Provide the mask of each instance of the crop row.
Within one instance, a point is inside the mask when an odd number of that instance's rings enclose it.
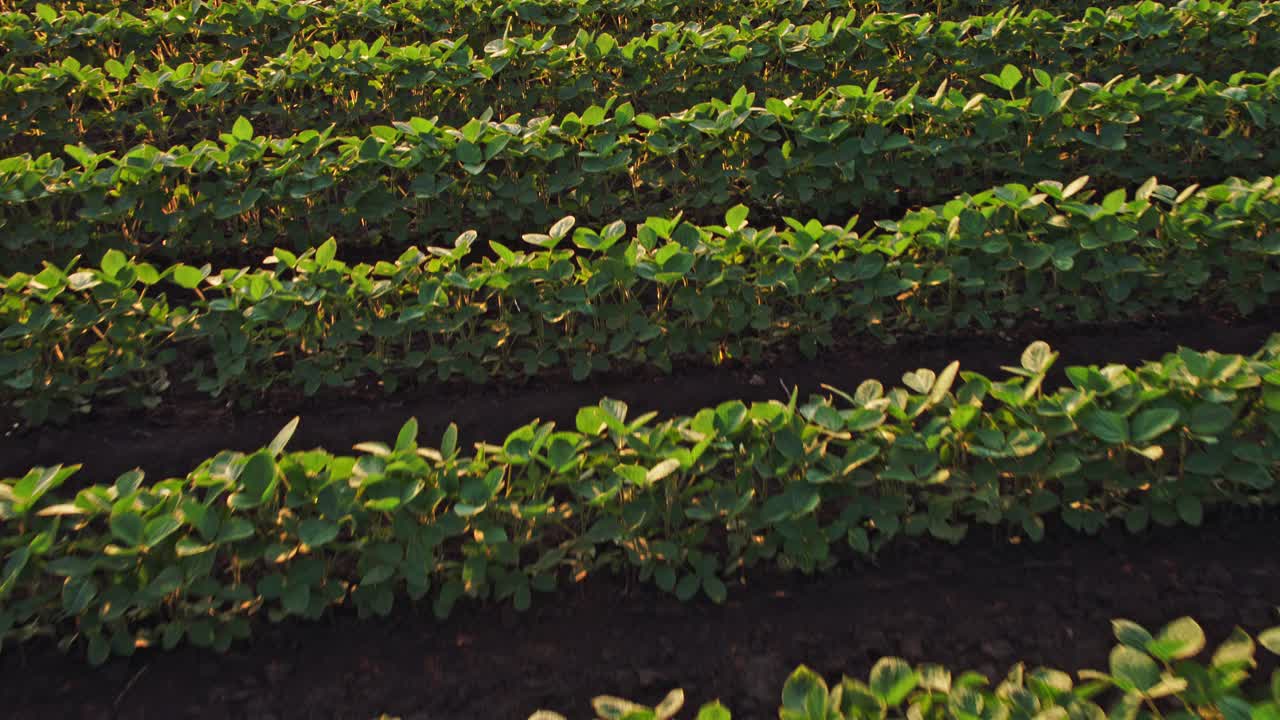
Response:
[[[479,46],[494,38],[560,28],[563,37],[578,27],[594,27],[621,36],[643,32],[657,23],[691,21],[707,24],[769,21],[807,23],[831,12],[848,13],[851,4],[842,0],[581,0],[570,2],[555,0],[341,0],[325,3],[302,3],[285,0],[231,0],[176,3],[169,7],[107,2],[81,10],[34,2],[4,13],[5,1],[0,4],[0,66],[11,67],[75,57],[82,62],[100,63],[109,58],[145,51],[167,61],[179,57],[195,61],[226,60],[245,51],[266,55],[284,52],[295,43],[367,41],[383,35],[396,44],[434,39],[443,36],[468,37]],[[967,0],[925,6],[906,0],[881,0],[860,5],[860,12],[916,12],[942,9],[946,18],[957,19],[988,10],[989,4]],[[1092,4],[1107,7],[1124,3],[1108,0],[1032,0],[1023,7],[1041,7],[1070,15],[1083,15]]]
[[[754,0],[733,4],[718,0],[578,0],[570,3],[544,0],[394,0],[388,3],[371,0],[342,0],[330,3],[299,3],[286,0],[235,0],[159,7],[151,3],[133,8],[110,2],[84,11],[50,6],[0,14],[0,44],[10,49],[0,60],[7,65],[74,57],[93,63],[139,50],[168,59],[225,60],[242,53],[277,54],[300,42],[342,42],[386,36],[397,42],[434,39],[442,36],[471,37],[482,41],[514,31],[518,35],[543,29],[594,26],[619,32],[641,31],[651,23],[702,18],[708,22],[744,17],[759,19],[799,16],[809,3],[802,0]],[[833,0],[812,3],[815,16],[842,5]]]
[[[511,113],[560,115],[583,111],[600,97],[624,97],[638,110],[661,115],[739,88],[783,98],[874,78],[887,87],[958,85],[957,73],[978,83],[982,73],[999,73],[1005,63],[1052,72],[1070,71],[1086,79],[1187,72],[1221,80],[1238,71],[1271,70],[1280,54],[1280,18],[1270,6],[1227,1],[1168,7],[1143,2],[1068,22],[1044,10],[1021,14],[1007,9],[954,22],[903,14],[848,15],[810,24],[712,25],[674,23],[621,42],[608,33],[582,31],[563,45],[542,33],[496,39],[479,52],[452,39],[398,46],[384,41],[317,44],[267,58],[239,57],[223,62],[148,65],[134,54],[94,67],[69,59],[57,64],[21,68],[0,75],[0,103],[10,109],[0,123],[0,147],[32,153],[57,152],[67,143],[98,147],[145,142],[164,145],[217,135],[227,117],[246,116],[264,135],[332,123],[341,131],[431,111],[443,123],[463,123],[491,107],[499,118]]]
[[[452,247],[410,248],[394,261],[350,265],[338,259],[333,241],[299,256],[277,249],[266,267],[213,270],[180,263],[161,268],[109,251],[97,267],[73,265],[2,278],[0,396],[33,424],[86,411],[99,400],[153,407],[173,385],[250,402],[270,388],[291,387],[309,394],[375,377],[387,393],[421,381],[515,379],[571,371],[575,380],[597,372],[740,360],[757,363],[768,348],[795,343],[810,357],[842,338],[889,342],[912,334],[1004,329],[1028,320],[1056,324],[1137,318],[1229,306],[1243,313],[1270,304],[1280,291],[1280,188],[1273,178],[1181,191],[1149,181],[1130,198],[1121,189],[1089,203],[1081,180],[1005,186],[882,222],[866,232],[789,220],[783,229],[748,227],[743,206],[730,210],[721,226],[698,226],[676,219],[651,219],[630,233],[621,221],[595,231],[563,219],[547,234],[526,234],[531,253],[490,242],[493,257],[470,258],[477,236],[466,232]]]
[[[998,683],[976,671],[957,673],[936,664],[913,665],[898,657],[883,657],[872,666],[866,681],[844,676],[830,687],[819,674],[802,665],[784,681],[778,715],[781,720],[883,720],[887,717],[927,720],[997,718],[1028,720],[1035,718],[1107,718],[1130,720],[1170,717],[1182,720],[1217,718],[1264,720],[1280,717],[1280,671],[1273,672],[1270,682],[1248,682],[1257,665],[1257,645],[1280,656],[1280,626],[1264,630],[1255,639],[1239,627],[1216,648],[1207,662],[1197,660],[1208,644],[1205,632],[1193,618],[1183,616],[1154,633],[1126,618],[1111,622],[1116,643],[1108,658],[1107,670],[1078,670],[1079,685],[1068,673],[1053,668],[1016,665]],[[653,708],[607,694],[593,699],[592,705],[599,720],[670,720],[684,707],[684,692],[677,688]],[[729,710],[718,701],[702,706],[695,720],[732,720]],[[528,720],[566,720],[556,712],[538,711]]]
[[[874,553],[901,536],[959,542],[972,526],[993,526],[1039,541],[1050,518],[1084,534],[1121,520],[1134,533],[1153,523],[1199,525],[1207,507],[1273,507],[1280,499],[1280,335],[1252,357],[1181,350],[1144,366],[1069,367],[1070,386],[1049,393],[1040,387],[1057,355],[1044,342],[1033,343],[1000,382],[950,365],[940,371],[916,370],[888,391],[877,381],[803,402],[724,403],[683,418],[629,417],[626,404],[608,399],[581,409],[569,431],[536,420],[516,430],[500,445],[461,446],[451,425],[435,447],[419,446],[416,421],[406,423],[393,443],[363,442],[350,457],[319,450],[284,452],[296,420],[265,448],[250,454],[223,451],[185,476],[146,483],[140,470],[66,496],[57,491],[80,466],[41,468],[0,484],[0,641],[52,636],[64,647],[81,644],[94,663],[147,646],[173,647],[183,641],[224,649],[251,630],[250,619],[318,618],[334,605],[352,605],[363,615],[388,613],[397,599],[427,600],[443,618],[460,598],[507,601],[526,609],[534,593],[597,572],[626,571],[685,600],[701,594],[722,602],[734,580],[760,564],[812,573],[829,569],[844,553]]]
[[[1005,182],[1071,176],[1084,167],[1103,186],[1139,182],[1153,174],[1171,182],[1216,180],[1231,174],[1258,175],[1280,164],[1280,135],[1265,130],[1280,113],[1280,72],[1236,75],[1228,84],[1180,76],[1147,80],[1117,78],[1103,86],[1038,71],[1026,79],[1016,67],[986,78],[1005,98],[941,88],[929,97],[912,88],[898,97],[876,87],[844,86],[813,98],[767,99],[761,107],[744,88],[726,102],[714,100],[659,118],[615,101],[561,118],[489,120],[487,113],[456,129],[421,118],[373,127],[367,136],[341,137],[310,129],[286,138],[256,137],[251,122],[238,118],[218,140],[163,150],[143,144],[119,156],[68,146],[76,167],[50,155],[0,159],[0,223],[4,224],[5,270],[31,267],[37,256],[61,263],[78,251],[98,254],[111,246],[149,258],[178,260],[279,245],[298,251],[332,237],[401,246],[442,231],[472,228],[493,237],[512,237],[531,226],[547,226],[569,213],[589,222],[634,221],[679,210],[703,223],[737,202],[778,215],[802,209],[824,220],[924,203]]]

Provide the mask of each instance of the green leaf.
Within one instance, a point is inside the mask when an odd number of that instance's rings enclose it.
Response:
[[[600,434],[608,425],[605,412],[602,408],[594,406],[588,406],[579,409],[576,416],[575,424],[577,431],[585,435],[592,436]]]
[[[1280,625],[1262,632],[1258,637],[1258,643],[1273,654],[1280,655]]]
[[[203,281],[207,274],[199,269],[182,264],[178,264],[173,267],[172,272],[173,281],[178,285],[186,289],[194,289]]]
[[[682,689],[677,688],[669,692],[659,704],[653,708],[656,720],[667,720],[675,716],[683,706],[685,700],[685,696]]]
[[[603,720],[627,720],[635,714],[649,712],[648,717],[652,717],[652,711],[638,704],[625,699],[606,695],[601,695],[592,699],[592,705],[598,716]]]
[[[1081,425],[1090,433],[1109,444],[1117,445],[1127,443],[1130,438],[1128,422],[1124,416],[1117,413],[1094,408],[1081,415],[1080,420]]]
[[[1253,639],[1245,632],[1237,627],[1228,639],[1219,646],[1212,657],[1212,666],[1219,669],[1230,670],[1249,668],[1255,665],[1254,657],[1256,649]]]
[[[237,503],[238,507],[249,508],[258,506],[265,501],[269,493],[274,489],[276,474],[275,460],[268,451],[260,451],[249,457],[238,478],[243,490],[241,500]]]
[[[919,683],[919,676],[906,661],[899,658],[887,657],[878,661],[872,668],[869,685],[873,693],[890,708],[901,703]]]
[[[676,585],[675,590],[676,597],[683,602],[687,602],[695,596],[701,586],[701,582],[698,575],[690,573],[681,578]]]
[[[87,658],[90,664],[94,666],[102,665],[109,658],[111,648],[108,639],[98,631],[89,635],[89,640],[87,652]]]
[[[945,367],[935,380],[929,394],[928,401],[929,405],[935,405],[943,401],[952,387],[959,372],[960,365],[959,361],[953,361]]]
[[[303,543],[312,548],[318,548],[332,541],[338,536],[339,528],[337,524],[322,519],[310,518],[299,523],[298,537]]]
[[[1036,341],[1025,349],[1020,359],[1022,367],[1028,371],[1037,374],[1042,374],[1048,371],[1056,356],[1045,341]]]
[[[418,421],[414,418],[410,418],[402,427],[398,434],[394,450],[400,452],[410,451],[416,449],[416,444],[418,433]]]
[[[977,418],[980,413],[980,408],[975,405],[959,405],[952,409],[950,415],[950,423],[952,427],[958,430],[962,430],[966,428]]]
[[[782,711],[788,714],[781,716],[787,720],[826,720],[828,689],[824,680],[816,673],[801,664],[786,680],[782,693]]]
[[[680,463],[678,460],[669,458],[662,461],[647,471],[644,479],[646,484],[651,484],[669,476],[674,472],[679,469]]]
[[[566,237],[577,221],[574,216],[570,215],[562,218],[555,223],[551,228],[549,232],[550,237],[558,241]]]
[[[1110,656],[1110,671],[1113,678],[1121,688],[1127,690],[1146,691],[1160,682],[1160,669],[1158,664],[1146,653],[1125,645],[1121,645],[1114,648]]]
[[[279,457],[296,430],[300,422],[300,418],[296,416],[282,428],[268,445],[269,452],[275,457]]]
[[[143,543],[146,547],[151,548],[156,546],[170,535],[181,527],[180,521],[173,514],[166,514],[152,519],[146,523],[143,533]]]
[[[1197,434],[1206,435],[1216,435],[1230,428],[1234,420],[1234,414],[1230,407],[1206,402],[1200,402],[1192,408],[1188,424],[1191,431]]]
[[[1077,178],[1063,188],[1062,196],[1065,200],[1076,194],[1088,184],[1090,176],[1085,175]]]
[[[322,268],[327,267],[336,258],[337,244],[336,239],[332,237],[328,239],[317,248],[315,257],[318,265]]]
[[[19,576],[27,564],[31,555],[30,547],[24,546],[10,553],[3,568],[0,572],[0,598],[4,598],[16,585]]]
[[[886,708],[881,700],[873,694],[869,688],[862,682],[846,676],[842,679],[839,689],[840,695],[838,709],[839,717],[851,720],[872,720],[886,717]]]
[[[105,275],[114,279],[127,263],[127,258],[123,253],[115,249],[107,251],[104,255],[101,262],[101,267]]]
[[[1178,422],[1180,416],[1177,410],[1168,408],[1146,410],[1136,415],[1133,420],[1131,433],[1133,441],[1137,443],[1148,443],[1169,430]]]
[[[113,536],[130,547],[137,547],[143,545],[143,535],[145,524],[141,516],[131,511],[114,514],[110,520],[110,528]]]
[[[216,539],[216,543],[221,544],[225,544],[240,541],[254,536],[255,532],[255,528],[253,524],[244,518],[236,517],[231,517],[225,524],[219,532]]]
[[[936,380],[936,376],[933,371],[926,369],[919,369],[915,371],[906,373],[902,376],[902,383],[908,388],[918,393],[923,394],[928,393],[933,386]]]
[[[1006,91],[1012,91],[1023,78],[1022,72],[1012,65],[1005,64],[999,76],[990,73],[984,74],[981,77],[989,82]]]
[[[1001,72],[1000,77],[1002,82],[1001,87],[1007,90],[1013,90],[1023,78],[1022,72],[1016,67],[1012,65],[1005,65]]]
[[[253,139],[254,133],[252,123],[242,116],[237,118],[233,125],[232,134],[236,139],[243,141],[249,141]]]
[[[739,204],[729,209],[725,215],[725,224],[726,228],[732,231],[737,231],[742,229],[746,226],[746,222],[749,212],[748,208],[744,205]]]
[[[282,606],[289,612],[296,615],[301,615],[306,613],[310,605],[311,597],[311,586],[306,584],[287,585],[280,597]]]
[[[722,705],[719,701],[705,705],[701,708],[695,720],[732,720],[729,710]]]
[[[458,427],[453,423],[450,424],[443,433],[440,448],[440,454],[446,459],[451,457],[454,453],[457,447]]]
[[[1127,619],[1116,619],[1112,621],[1113,634],[1118,641],[1134,649],[1143,650],[1153,641],[1153,637],[1145,628]]]
[[[82,578],[67,581],[62,590],[62,605],[64,612],[71,616],[78,616],[85,611],[98,592],[98,588],[91,578]]]
[[[1157,658],[1164,661],[1189,658],[1197,654],[1204,648],[1206,640],[1204,632],[1198,624],[1190,617],[1182,617],[1170,623],[1147,645],[1147,649]]]
[[[717,604],[723,604],[727,597],[727,589],[723,581],[714,575],[708,575],[702,578],[703,590],[711,600]]]
[[[1242,698],[1231,696],[1218,698],[1217,704],[1217,708],[1222,714],[1223,720],[1253,720],[1253,708],[1249,702]]]
[[[1201,500],[1195,496],[1187,495],[1182,495],[1177,498],[1176,505],[1176,509],[1179,516],[1187,525],[1197,526],[1201,525],[1203,520],[1203,506]]]

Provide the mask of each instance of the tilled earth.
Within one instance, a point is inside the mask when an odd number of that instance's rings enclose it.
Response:
[[[462,608],[442,624],[426,608],[403,607],[389,618],[367,621],[341,615],[316,624],[261,625],[252,640],[221,656],[205,651],[148,652],[92,670],[79,655],[63,656],[46,647],[6,648],[0,659],[0,705],[6,718],[370,718],[384,712],[422,720],[522,719],[538,708],[556,709],[574,718],[590,716],[589,698],[604,692],[656,703],[671,687],[682,686],[688,698],[686,717],[701,703],[720,697],[738,718],[775,718],[781,685],[794,666],[805,662],[831,679],[843,672],[863,676],[878,657],[892,655],[982,671],[997,680],[1017,660],[1067,669],[1104,668],[1113,641],[1109,621],[1123,616],[1154,627],[1185,614],[1196,617],[1216,643],[1238,624],[1253,633],[1280,623],[1280,516],[1232,512],[1209,519],[1203,528],[1160,529],[1136,538],[1114,529],[1089,539],[1052,527],[1045,543],[1012,545],[980,530],[959,546],[901,543],[872,563],[849,563],[821,577],[753,573],[746,583],[734,583],[724,607],[701,601],[684,604],[651,588],[599,577],[539,599],[525,615],[491,606]],[[1267,673],[1275,662],[1262,658]]]

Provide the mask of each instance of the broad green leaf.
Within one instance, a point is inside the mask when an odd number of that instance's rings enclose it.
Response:
[[[743,229],[746,225],[746,220],[748,216],[748,208],[744,205],[739,204],[729,209],[725,215],[725,224],[728,229],[732,231],[737,231]]]
[[[253,127],[249,120],[243,117],[238,117],[233,124],[232,135],[237,139],[243,141],[249,141],[253,139],[254,133]]]
[[[816,673],[802,665],[787,678],[782,691],[782,707],[779,716],[784,720],[826,720],[828,689],[824,680]]]
[[[685,698],[684,691],[678,688],[670,691],[658,705],[653,708],[656,720],[668,720],[676,715],[683,706]]]
[[[303,543],[312,548],[318,548],[335,539],[340,531],[337,524],[325,520],[314,518],[308,518],[299,524],[298,537]]]
[[[1193,526],[1200,526],[1203,520],[1203,505],[1200,499],[1194,496],[1188,495],[1179,496],[1176,502],[1176,509],[1179,517],[1186,523]]]
[[[643,706],[625,699],[606,695],[602,695],[592,699],[592,705],[601,720],[623,720],[635,712],[650,710]]]
[[[556,240],[560,240],[567,236],[569,232],[573,227],[576,221],[575,217],[571,215],[561,219],[554,224],[549,231],[549,235]]]
[[[306,613],[310,605],[311,597],[311,586],[303,584],[286,586],[280,597],[281,603],[285,610],[296,615],[301,615]]]
[[[1036,341],[1025,349],[1021,357],[1021,366],[1031,373],[1042,374],[1048,371],[1056,355],[1045,341]]]
[[[244,508],[253,508],[264,502],[275,487],[276,467],[274,458],[269,451],[264,450],[254,454],[248,458],[238,478],[243,491],[238,497],[237,506]]]
[[[296,416],[282,428],[268,445],[268,449],[273,457],[279,457],[294,434],[300,422],[300,418]]]
[[[24,546],[10,552],[3,568],[0,572],[0,599],[5,598],[16,586],[19,577],[31,557],[31,551],[29,547]]]
[[[81,615],[88,607],[90,603],[96,596],[98,592],[98,588],[91,578],[81,578],[77,579],[71,579],[63,586],[62,595],[62,607],[64,612],[73,617]]]
[[[578,432],[590,436],[599,435],[607,426],[607,421],[605,417],[605,412],[602,408],[594,406],[588,406],[579,409],[576,416],[575,425]]]
[[[1125,645],[1115,646],[1110,656],[1110,671],[1113,678],[1122,689],[1144,692],[1161,681],[1159,664],[1144,652]]]
[[[203,281],[207,274],[201,270],[187,265],[180,264],[173,267],[172,272],[172,276],[175,283],[186,289],[194,289]]]
[[[1217,708],[1222,714],[1223,720],[1254,720],[1255,716],[1253,710],[1253,706],[1246,700],[1242,698],[1231,696],[1218,698],[1217,704]]]
[[[336,239],[331,237],[319,246],[316,251],[316,262],[322,268],[329,266],[336,256],[337,246]]]
[[[151,548],[156,546],[181,527],[180,521],[171,513],[154,518],[147,522],[143,531],[143,543],[146,547]]]
[[[143,543],[143,534],[145,527],[145,523],[142,517],[133,511],[127,511],[115,514],[111,517],[110,524],[112,535],[120,541],[130,547],[140,547]]]
[[[1166,432],[1179,421],[1179,411],[1169,408],[1161,409],[1151,409],[1139,413],[1132,419],[1131,430],[1132,440],[1137,443],[1148,443]]]
[[[402,427],[398,434],[394,450],[400,452],[410,451],[416,449],[416,444],[418,432],[418,423],[416,418],[410,418]]]
[[[1113,634],[1118,641],[1129,647],[1140,650],[1144,650],[1153,641],[1153,637],[1145,628],[1127,619],[1116,619],[1112,621]]]
[[[669,458],[662,461],[647,471],[645,478],[646,484],[651,484],[669,476],[674,472],[679,469],[680,463],[678,460]]]
[[[732,720],[732,717],[728,709],[723,706],[718,700],[714,702],[703,706],[694,720]]]
[[[1262,632],[1258,637],[1258,643],[1273,654],[1280,655],[1280,625]]]
[[[1080,424],[1090,433],[1107,443],[1115,445],[1127,443],[1130,439],[1129,424],[1124,416],[1114,412],[1094,408],[1087,411],[1080,416]]]
[[[1252,638],[1245,632],[1237,627],[1228,639],[1217,648],[1212,657],[1212,667],[1227,670],[1249,668],[1257,664],[1254,658],[1256,646]]]
[[[104,274],[111,278],[115,278],[119,272],[127,263],[127,259],[123,253],[115,249],[107,251],[104,255],[100,264]]]
[[[906,661],[899,658],[887,657],[878,661],[872,668],[869,685],[873,693],[889,707],[894,707],[901,703],[919,683],[919,676]]]
[[[1206,639],[1202,628],[1190,617],[1182,617],[1170,623],[1147,645],[1147,649],[1157,658],[1164,661],[1189,658],[1197,654],[1204,648]]]

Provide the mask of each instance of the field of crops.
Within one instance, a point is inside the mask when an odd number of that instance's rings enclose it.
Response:
[[[1280,720],[1280,1],[924,0],[0,0],[0,678],[5,717],[563,717],[821,720]]]

